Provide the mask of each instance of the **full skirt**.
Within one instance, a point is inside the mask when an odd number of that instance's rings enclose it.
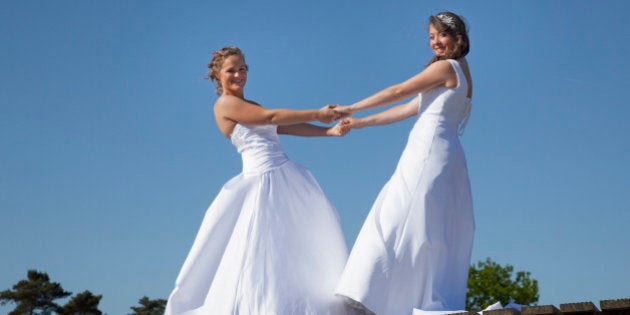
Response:
[[[453,310],[464,310],[465,298],[473,235],[475,229],[469,180],[464,154],[455,132],[431,124],[417,123],[410,135],[408,143],[392,176],[380,192],[357,238],[336,291],[340,295],[351,299],[379,315],[409,315],[416,309],[430,311]]]
[[[207,211],[193,245],[176,281],[175,287],[168,300],[166,314],[280,314],[313,314],[345,314],[343,303],[334,295],[334,288],[347,259],[347,249],[336,211],[327,199],[316,181],[308,170],[288,160],[279,166],[260,173],[240,174],[226,183]]]

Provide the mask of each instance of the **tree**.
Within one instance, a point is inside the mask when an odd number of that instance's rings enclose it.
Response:
[[[16,308],[8,314],[10,315],[22,315],[49,314],[60,311],[60,306],[53,302],[54,300],[67,297],[73,293],[64,290],[59,283],[51,283],[49,276],[45,273],[34,270],[28,270],[27,276],[27,280],[22,280],[12,286],[13,290],[0,291],[0,304],[4,305],[10,302],[16,303]],[[37,309],[42,312],[36,313]]]
[[[513,266],[508,264],[502,266],[488,258],[484,261],[477,262],[476,266],[472,264],[469,270],[468,289],[466,300],[466,310],[481,310],[498,301],[505,305],[512,301],[518,304],[525,305],[535,304],[539,300],[538,289],[538,281],[530,278],[530,272],[518,271],[515,278],[512,277],[513,273]]]
[[[140,307],[130,307],[134,312],[128,315],[160,315],[164,314],[167,301],[165,299],[161,299],[151,300],[147,296],[143,296],[139,301]]]
[[[91,292],[87,290],[74,296],[68,303],[63,306],[59,312],[60,315],[102,315],[102,312],[98,309],[98,305],[103,295],[94,296]]]

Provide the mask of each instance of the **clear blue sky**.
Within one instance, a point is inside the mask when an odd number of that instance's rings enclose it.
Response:
[[[471,176],[477,225],[472,262],[487,258],[531,272],[540,285],[540,305],[630,297],[630,204],[630,160],[628,84],[630,80],[630,27],[627,20],[630,2],[585,0],[529,1],[286,1],[4,1],[0,8],[0,291],[25,278],[27,269],[40,269],[75,294],[85,290],[104,295],[99,308],[110,315],[127,314],[142,296],[167,298],[206,209],[224,183],[241,171],[240,156],[216,128],[211,110],[215,97],[211,83],[203,79],[211,52],[228,44],[242,47],[251,69],[245,96],[269,107],[314,108],[329,103],[349,103],[421,71],[431,55],[426,27],[427,16],[448,9],[463,15],[469,23],[472,48],[468,57],[475,82],[474,109],[463,140]],[[394,125],[353,131],[346,138],[282,138],[291,159],[310,168],[339,212],[350,246],[378,192],[394,170],[413,120]]]

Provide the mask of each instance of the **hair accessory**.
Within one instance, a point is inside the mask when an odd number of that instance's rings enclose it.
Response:
[[[454,17],[443,14],[438,14],[436,17],[442,22],[447,25],[450,27],[448,28],[455,29],[456,27]]]

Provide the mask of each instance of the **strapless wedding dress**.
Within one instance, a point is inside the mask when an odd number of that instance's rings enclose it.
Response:
[[[207,211],[189,254],[184,263],[168,301],[165,315],[217,314],[221,315],[248,314],[292,315],[297,314],[328,315],[345,314],[343,303],[334,294],[334,289],[347,259],[347,249],[337,213],[310,172],[287,158],[278,140],[277,126],[251,126],[236,124],[230,139],[242,156],[243,164],[242,173],[228,181],[223,187]]]

